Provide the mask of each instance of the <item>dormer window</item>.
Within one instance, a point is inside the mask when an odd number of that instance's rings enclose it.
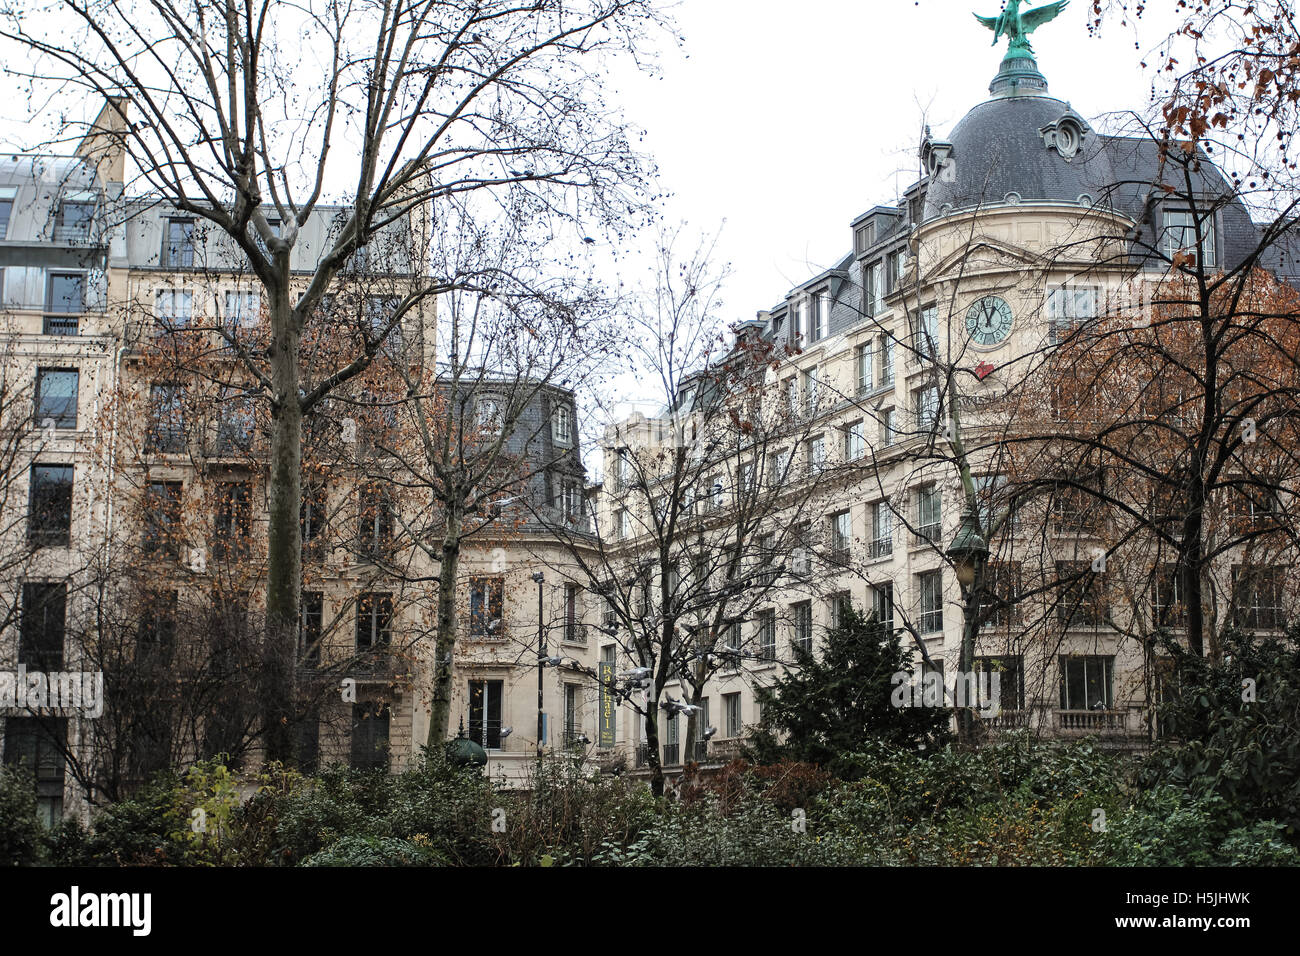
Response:
[[[1081,150],[1087,128],[1079,117],[1071,113],[1067,113],[1055,122],[1039,130],[1040,134],[1047,149],[1056,151],[1067,162],[1072,160]]]
[[[1161,244],[1161,253],[1171,261],[1180,253],[1200,253],[1200,265],[1205,268],[1213,268],[1216,262],[1215,251],[1216,242],[1213,212],[1204,213],[1199,217],[1189,210],[1165,210],[1163,214]],[[1197,240],[1199,218],[1200,244]]]
[[[811,295],[811,341],[817,341],[823,338],[827,333],[828,312],[826,291],[821,291]]]

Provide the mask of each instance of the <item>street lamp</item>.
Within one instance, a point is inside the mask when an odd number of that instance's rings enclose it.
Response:
[[[543,757],[544,687],[544,671],[548,655],[545,635],[543,597],[544,573],[539,571],[532,574],[532,578],[538,585],[538,627],[539,637],[538,670],[537,725],[537,757],[540,765]]]
[[[957,532],[944,554],[952,561],[963,599],[963,631],[959,665],[958,681],[963,680],[972,667],[978,606],[978,582],[990,553],[988,545],[981,532],[977,513],[968,502],[963,510]],[[968,744],[972,738],[971,711],[964,707],[959,716],[959,733]]]

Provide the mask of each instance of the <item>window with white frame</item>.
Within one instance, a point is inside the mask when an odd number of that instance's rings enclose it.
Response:
[[[918,541],[923,542],[927,541],[934,542],[938,541],[942,534],[941,493],[939,487],[933,483],[918,488],[916,493],[917,535]]]
[[[885,278],[883,261],[879,260],[864,267],[865,312],[869,316],[875,316],[884,311],[884,284]]]
[[[864,456],[866,451],[866,441],[865,424],[861,419],[848,424],[845,428],[844,435],[844,458],[848,461],[854,461]]]
[[[190,290],[161,289],[156,291],[156,317],[162,328],[169,330],[186,328],[190,325],[193,317],[193,294]]]
[[[811,319],[812,330],[811,339],[816,342],[827,335],[827,295],[823,290],[812,295],[811,300],[812,321]]]
[[[873,386],[874,372],[873,364],[874,360],[872,345],[868,342],[857,346],[855,353],[855,370],[857,391],[860,395],[870,392]]]
[[[919,631],[923,634],[937,633],[943,631],[942,572],[937,570],[920,573],[916,576],[919,601]]]
[[[558,445],[568,446],[572,444],[572,419],[569,407],[565,405],[557,405],[554,410],[552,422],[553,428],[553,441]]]
[[[877,381],[878,387],[886,387],[894,382],[894,341],[889,335],[882,335],[879,340],[879,373]]]
[[[938,326],[938,311],[936,307],[932,306],[922,309],[916,317],[913,332],[913,350],[918,361],[933,360],[937,354]]]
[[[830,518],[831,546],[832,560],[841,564],[848,563],[852,541],[851,520],[851,513],[848,509],[833,514]]]
[[[870,507],[872,526],[871,557],[878,558],[889,556],[893,549],[893,512],[887,500],[874,503]]]
[[[1074,330],[1098,316],[1101,290],[1098,286],[1066,284],[1048,289],[1047,304],[1050,337],[1053,344],[1062,341]]]
[[[937,426],[939,412],[939,396],[938,387],[933,384],[916,389],[913,393],[913,402],[916,415],[916,426],[919,431],[931,431]]]
[[[802,372],[805,410],[808,415],[815,415],[818,409],[819,394],[818,368],[814,366]]]
[[[497,398],[483,397],[478,400],[477,409],[478,428],[487,435],[500,436],[503,427],[501,405]]]
[[[826,455],[826,444],[824,436],[819,435],[809,439],[806,443],[805,472],[807,476],[817,476],[825,469]]]
[[[880,426],[880,441],[883,446],[889,446],[895,443],[897,436],[897,432],[895,422],[895,411],[892,409],[883,409],[879,412]]]
[[[741,717],[741,694],[737,693],[723,694],[725,727],[725,733],[728,738],[741,737],[743,730],[743,725]]]
[[[1205,212],[1198,217],[1189,210],[1165,210],[1162,219],[1161,252],[1166,257],[1172,260],[1177,254],[1189,252],[1200,255],[1200,264],[1208,268],[1213,268],[1216,262],[1215,251],[1216,242],[1213,211]],[[1198,223],[1199,221],[1200,242],[1198,243]]]
[[[758,612],[756,616],[756,625],[757,629],[756,638],[757,655],[760,660],[769,661],[775,660],[776,654],[776,625],[774,609],[766,609]]]

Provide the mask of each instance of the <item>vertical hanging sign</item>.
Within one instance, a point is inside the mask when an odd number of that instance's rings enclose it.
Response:
[[[614,663],[601,661],[598,665],[598,676],[600,684],[600,701],[598,747],[603,748],[615,747],[616,709],[613,689],[614,675]]]

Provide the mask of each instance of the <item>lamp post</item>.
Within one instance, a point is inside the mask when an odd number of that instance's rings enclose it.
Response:
[[[963,510],[958,528],[945,554],[952,561],[963,599],[963,630],[957,680],[963,680],[972,667],[978,609],[978,596],[983,573],[989,554],[989,547],[981,532],[978,514],[968,502]],[[958,720],[959,735],[963,741],[969,743],[972,737],[972,719],[970,710],[968,706],[960,712]]]
[[[548,657],[545,634],[543,598],[543,591],[544,573],[539,571],[531,576],[538,586],[538,634],[539,632],[537,711],[537,757],[539,765],[543,758],[544,709],[544,673],[546,658]]]

